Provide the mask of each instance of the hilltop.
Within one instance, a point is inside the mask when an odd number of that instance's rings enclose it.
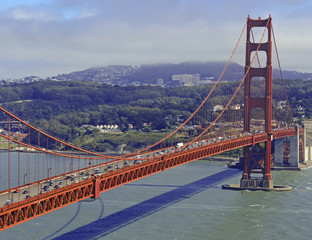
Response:
[[[135,65],[115,65],[99,67],[94,67],[79,71],[75,71],[67,74],[62,74],[44,79],[34,76],[13,80],[3,81],[3,83],[22,83],[46,80],[63,81],[80,81],[102,83],[113,85],[126,86],[131,85],[135,86],[146,85],[156,85],[166,87],[204,85],[212,83],[218,79],[226,63],[224,62],[187,62],[183,63],[173,64],[165,63],[161,64],[143,65],[139,66]],[[231,63],[223,76],[222,81],[232,81],[241,80],[243,77],[244,67],[236,63]],[[305,80],[312,79],[312,73],[303,73],[295,71],[283,71],[283,75],[284,79],[292,80],[299,79]],[[280,71],[275,69],[273,72],[273,78],[280,78]]]
[[[114,85],[126,86],[127,85],[157,85],[167,87],[181,86],[183,83],[173,80],[173,75],[195,75],[199,74],[200,82],[188,85],[202,85],[211,81],[216,81],[222,72],[226,64],[225,62],[184,62],[186,63],[171,64],[167,63],[137,66],[125,65],[114,65],[110,66],[89,68],[85,70],[73,72],[66,74],[62,74],[51,78],[51,80],[76,80],[103,83]],[[241,80],[243,77],[244,67],[236,63],[231,63],[228,67],[228,71],[226,71],[222,79],[224,81],[232,81]],[[312,73],[303,73],[295,71],[283,71],[283,75],[284,79],[294,80],[297,79],[312,79]],[[280,70],[273,70],[273,78],[280,78]]]

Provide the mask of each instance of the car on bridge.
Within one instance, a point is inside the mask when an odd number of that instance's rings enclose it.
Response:
[[[14,193],[19,193],[21,190],[18,188],[14,190]]]
[[[25,190],[21,193],[23,194],[27,194],[28,192],[28,190]]]

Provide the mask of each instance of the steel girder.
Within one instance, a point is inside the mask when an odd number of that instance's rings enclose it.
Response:
[[[267,133],[262,133],[224,141],[208,145],[193,149],[186,150],[167,155],[129,167],[125,168],[74,184],[46,193],[0,208],[0,231],[45,214],[90,197],[98,198],[100,193],[142,178],[170,168],[206,157],[230,150],[267,141]],[[295,129],[290,129],[273,132],[273,139],[296,135]]]

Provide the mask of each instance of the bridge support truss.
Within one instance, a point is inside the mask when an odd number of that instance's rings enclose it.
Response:
[[[67,186],[18,202],[0,208],[0,231],[11,227],[47,213],[54,211],[71,204],[91,197],[95,199],[99,197],[101,193],[122,185],[165,170],[193,161],[217,154],[223,152],[250,145],[266,141],[267,136],[264,132],[253,136],[251,135],[207,145],[185,151],[178,152],[172,155],[160,157],[143,163],[131,166],[111,172]],[[274,132],[274,138],[288,137],[294,135],[294,129],[289,129],[278,132]]]
[[[266,140],[262,143],[254,143],[250,146],[244,146],[243,174],[239,185],[223,185],[223,189],[244,190],[242,189],[257,190],[266,190],[270,191],[274,190],[279,191],[291,190],[291,187],[285,186],[273,186],[271,171],[272,140],[276,137],[271,127],[272,119],[272,23],[271,25],[272,19],[270,15],[268,19],[251,19],[248,15],[247,24],[246,57],[244,91],[244,132],[250,132],[251,128],[251,114],[253,109],[263,109],[265,126],[265,136]],[[260,78],[264,79],[265,87],[264,96],[260,97],[253,96],[251,89],[251,83],[254,78]],[[267,37],[267,42],[251,42],[252,28],[259,27],[266,28],[268,39]],[[266,53],[266,60],[265,67],[252,67],[254,59],[258,56],[252,56],[253,52],[257,54],[262,51]],[[260,65],[260,58],[255,59],[258,60]]]
[[[267,19],[261,19],[253,20],[248,17],[247,24],[246,55],[246,61],[245,72],[246,76],[245,80],[244,97],[244,132],[250,132],[251,112],[253,108],[261,108],[264,110],[265,118],[265,131],[267,134],[267,139],[263,151],[257,151],[259,152],[263,152],[264,157],[252,158],[252,150],[256,148],[260,149],[260,146],[244,147],[244,162],[243,173],[241,181],[241,187],[254,187],[273,188],[273,182],[271,174],[271,144],[273,137],[271,128],[272,114],[272,41],[271,36],[272,29],[271,20],[271,16]],[[251,95],[251,82],[253,77],[262,77],[265,81],[265,96],[256,98]],[[251,43],[251,32],[253,27],[266,27],[268,38],[266,43]],[[251,67],[251,63],[252,53],[256,51],[264,51],[266,54],[266,66],[262,68]],[[250,174],[255,173],[259,174],[259,168],[263,176],[262,178],[252,178]]]

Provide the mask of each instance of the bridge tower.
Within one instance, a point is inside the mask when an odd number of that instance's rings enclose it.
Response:
[[[244,188],[262,187],[263,188],[273,188],[273,182],[271,174],[271,144],[273,137],[271,128],[272,112],[272,35],[272,25],[271,23],[272,19],[270,15],[268,19],[251,19],[248,15],[247,24],[246,55],[246,59],[245,72],[246,76],[244,86],[244,132],[250,132],[251,116],[252,109],[261,108],[264,110],[265,120],[265,131],[267,134],[267,140],[265,143],[264,152],[264,157],[256,159],[252,157],[252,148],[248,146],[244,147],[244,159],[242,179],[240,185]],[[265,81],[265,92],[263,97],[253,97],[251,94],[251,80],[256,77],[262,77]],[[266,27],[267,35],[267,42],[264,38],[261,43],[257,43],[251,42],[251,30],[256,27]],[[260,63],[260,65],[265,67],[251,67],[252,53],[258,51],[262,51],[266,53],[266,63]],[[262,179],[250,177],[252,173],[263,174]],[[253,146],[256,147],[260,148],[260,146]],[[258,169],[254,168],[258,167]]]

